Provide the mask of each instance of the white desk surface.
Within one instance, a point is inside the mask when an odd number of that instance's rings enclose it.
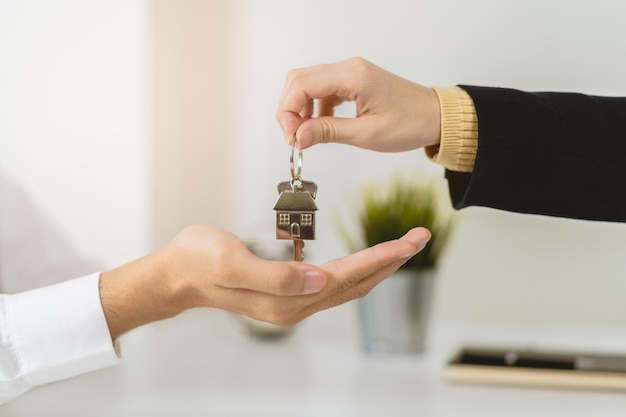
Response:
[[[613,352],[626,352],[626,330],[569,330],[489,327],[438,323],[433,325],[428,353],[415,356],[373,357],[361,353],[358,338],[355,305],[351,304],[317,314],[299,325],[286,339],[271,342],[245,337],[238,319],[224,312],[205,310],[190,311],[176,318],[140,328],[122,337],[123,360],[120,365],[45,386],[37,388],[0,408],[0,416],[13,417],[64,416],[167,417],[217,416],[221,417],[296,416],[378,417],[425,416],[550,416],[626,416],[626,393],[450,384],[444,380],[445,362],[458,346],[465,343],[501,343],[523,347],[568,348]]]

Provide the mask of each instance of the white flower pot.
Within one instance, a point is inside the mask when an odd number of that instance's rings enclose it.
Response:
[[[434,287],[435,270],[431,268],[422,270],[403,269],[398,271],[377,286],[366,296],[358,300],[359,317],[363,347],[366,352],[376,354],[391,354],[420,353],[425,352],[429,325],[430,311]]]

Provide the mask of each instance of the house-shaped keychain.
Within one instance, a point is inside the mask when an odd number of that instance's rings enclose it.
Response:
[[[309,192],[303,191],[283,191],[280,194],[273,208],[276,212],[276,239],[304,239],[308,240],[315,239],[315,212],[318,208],[313,197]]]

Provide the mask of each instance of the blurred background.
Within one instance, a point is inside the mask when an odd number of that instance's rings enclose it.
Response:
[[[585,1],[419,0],[356,1],[246,0],[101,0],[86,2],[74,0],[0,0],[0,165],[5,174],[21,184],[78,249],[99,258],[106,268],[126,262],[165,243],[186,225],[200,222],[222,225],[245,239],[273,239],[276,184],[289,178],[288,150],[274,116],[285,77],[290,69],[361,56],[398,75],[426,85],[471,84],[537,90],[573,91],[601,95],[626,95],[626,32],[623,21],[626,4],[616,0]],[[460,212],[460,224],[442,263],[436,289],[435,316],[441,320],[472,323],[537,325],[574,328],[578,326],[626,327],[626,225],[547,218],[472,208]],[[437,177],[445,187],[442,169],[426,160],[421,150],[402,154],[381,154],[333,144],[305,151],[303,177],[318,182],[318,239],[306,246],[306,261],[320,263],[346,254],[335,221],[348,217],[364,183],[396,173],[399,166],[418,175]],[[352,115],[354,109],[346,104],[339,114]],[[603,152],[595,148],[590,136],[590,152]]]

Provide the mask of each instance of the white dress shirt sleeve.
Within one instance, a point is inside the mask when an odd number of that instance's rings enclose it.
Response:
[[[119,360],[112,343],[100,302],[99,289],[99,273],[12,295],[0,295],[0,402],[5,402],[35,386],[67,378],[114,364]]]
[[[0,403],[4,403],[38,385],[63,379],[113,364],[119,360],[109,334],[99,295],[99,273],[90,273],[100,269],[96,263],[77,252],[54,225],[21,188],[11,181],[0,170]]]

